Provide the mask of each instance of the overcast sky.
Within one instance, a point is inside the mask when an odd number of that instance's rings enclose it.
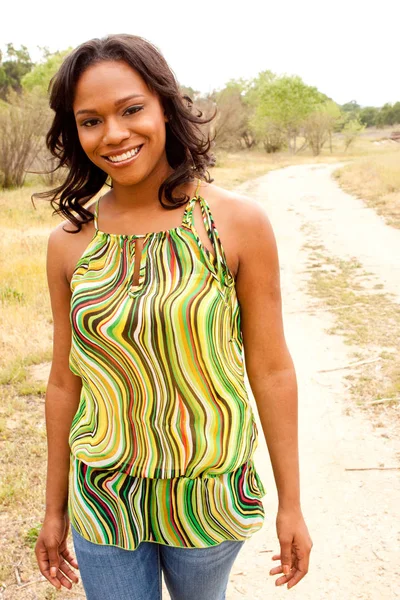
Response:
[[[109,1],[69,0],[58,2],[54,0],[13,0],[1,9],[0,46],[3,50],[7,42],[28,47],[34,60],[38,58],[37,46],[47,46],[52,50],[60,50],[109,33],[129,33],[145,37],[161,50],[181,83],[203,92],[222,87],[230,78],[250,78],[267,69],[279,74],[299,75],[307,84],[315,86],[340,104],[353,100],[363,105],[379,106],[400,100],[398,24],[400,15],[400,0],[273,0],[196,0],[128,0]]]

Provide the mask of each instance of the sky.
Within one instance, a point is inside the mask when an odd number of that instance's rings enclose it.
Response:
[[[11,42],[17,47],[23,44],[29,48],[33,60],[39,60],[38,46],[47,46],[52,51],[73,47],[92,38],[114,33],[129,33],[145,37],[161,50],[180,83],[205,93],[222,88],[227,81],[240,78],[249,79],[268,69],[279,75],[299,75],[306,84],[314,86],[340,104],[354,100],[363,106],[381,106],[385,103],[400,101],[398,27],[400,12],[400,0],[277,0],[195,0],[128,0],[109,1],[68,0],[62,3],[51,0],[19,0],[7,3],[1,10],[0,31],[0,48],[4,51],[6,43]]]

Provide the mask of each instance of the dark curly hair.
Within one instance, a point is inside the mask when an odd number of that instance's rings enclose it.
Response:
[[[188,195],[178,198],[173,197],[173,192],[176,187],[199,177],[210,183],[214,181],[206,168],[215,165],[215,155],[209,151],[214,140],[204,134],[198,125],[209,123],[215,117],[217,109],[210,118],[202,118],[203,113],[197,108],[197,115],[193,113],[193,101],[189,96],[182,94],[175,76],[162,54],[155,46],[145,39],[136,35],[121,34],[111,35],[101,39],[95,38],[80,45],[65,58],[60,68],[50,83],[50,107],[55,113],[52,124],[46,136],[46,145],[50,152],[57,160],[56,170],[62,167],[69,168],[64,183],[52,190],[34,194],[34,197],[49,198],[55,214],[61,213],[78,228],[74,233],[78,233],[84,224],[93,220],[93,214],[83,206],[98,193],[106,182],[108,176],[87,157],[80,144],[72,106],[78,79],[89,66],[102,61],[123,61],[139,73],[151,91],[158,94],[164,110],[169,119],[166,123],[166,154],[168,163],[175,170],[161,185],[158,191],[158,199],[165,209],[174,209],[189,201]],[[162,193],[172,205],[163,204]],[[74,211],[80,218],[76,218]]]

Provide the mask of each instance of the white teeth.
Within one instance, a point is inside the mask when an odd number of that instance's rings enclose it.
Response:
[[[106,157],[113,162],[120,162],[132,157],[137,154],[140,148],[141,147],[138,147],[134,149],[122,154],[122,155],[112,156]]]

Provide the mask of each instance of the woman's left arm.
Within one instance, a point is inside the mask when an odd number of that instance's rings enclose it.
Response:
[[[279,503],[276,524],[281,553],[271,558],[281,561],[281,565],[270,570],[270,575],[289,572],[276,580],[276,586],[287,582],[290,589],[307,574],[312,543],[301,511],[300,496],[298,443],[298,412],[297,383],[294,365],[285,340],[283,322],[278,251],[272,226],[263,208],[253,201],[241,200],[242,208],[237,229],[237,240],[239,251],[239,267],[236,279],[236,289],[241,311],[241,321],[246,371],[256,403],[270,457],[278,494]]]

